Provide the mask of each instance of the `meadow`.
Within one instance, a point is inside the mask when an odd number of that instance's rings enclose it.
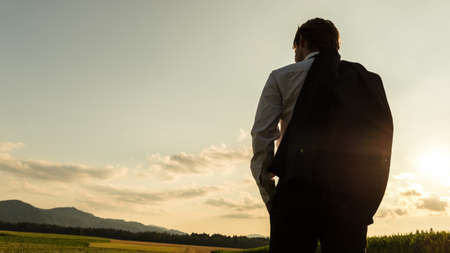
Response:
[[[118,240],[98,237],[42,233],[4,231],[3,229],[0,233],[0,253],[64,253],[138,253],[208,253],[219,249],[232,251],[233,249],[218,247],[189,245],[162,243],[144,242],[134,241]]]
[[[118,240],[99,237],[56,234],[4,231],[0,231],[0,253],[55,253],[59,252],[78,253],[156,253],[233,253],[237,252],[260,253],[264,253],[268,252],[268,245],[266,246],[249,249],[235,249],[216,247],[176,244]],[[450,233],[445,231],[435,232],[431,230],[429,231],[416,231],[416,233],[391,235],[390,236],[368,237],[367,253],[407,253],[411,252],[416,253],[450,253]],[[320,253],[320,244],[319,247],[316,253]]]
[[[446,231],[435,232],[431,229],[430,231],[416,231],[416,233],[371,237],[367,238],[367,253],[450,253],[450,233]],[[268,253],[268,246],[264,246],[256,248],[237,251],[238,252],[259,253]],[[237,252],[235,251],[219,250],[215,250],[210,253],[226,253]],[[320,243],[316,253],[320,253]]]

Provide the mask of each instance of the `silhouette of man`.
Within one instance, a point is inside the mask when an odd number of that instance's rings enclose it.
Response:
[[[295,63],[274,70],[270,73],[259,100],[253,126],[251,131],[253,152],[250,168],[270,216],[270,239],[269,252],[275,253],[294,252],[315,252],[319,240],[322,252],[365,252],[367,226],[373,223],[373,217],[382,199],[387,183],[390,163],[393,127],[391,114],[381,80],[378,74],[366,70],[361,64],[342,60],[338,52],[340,39],[338,30],[331,21],[319,18],[309,20],[298,28],[293,43],[295,51]],[[275,176],[280,178],[275,186]]]

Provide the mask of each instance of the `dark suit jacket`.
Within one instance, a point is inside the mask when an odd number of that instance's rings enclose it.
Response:
[[[340,56],[336,50],[321,50],[310,69],[302,90],[298,96],[291,121],[288,126],[269,170],[278,176],[280,180],[287,181],[294,178],[303,184],[318,187],[330,196],[330,202],[334,196],[345,194],[352,199],[350,208],[346,209],[345,213],[339,215],[350,217],[352,222],[368,224],[373,223],[373,217],[383,197],[386,187],[389,173],[393,132],[393,123],[391,113],[380,76],[375,73],[368,71],[359,63],[340,60]]]

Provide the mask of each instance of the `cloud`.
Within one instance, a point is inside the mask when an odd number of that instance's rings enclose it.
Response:
[[[245,197],[243,201],[237,202],[236,201],[226,200],[222,198],[212,199],[207,199],[204,203],[208,205],[219,207],[224,207],[236,210],[237,211],[244,211],[257,209],[264,208],[265,206],[261,201],[257,201],[248,197]]]
[[[415,174],[411,173],[399,173],[401,174],[394,175],[393,178],[399,180],[414,180],[415,178]]]
[[[212,145],[204,149],[198,153],[190,153],[182,152],[173,155],[163,156],[158,153],[151,155],[149,158],[150,165],[148,175],[157,175],[162,179],[172,180],[176,175],[191,174],[202,174],[214,171],[226,170],[231,167],[243,162],[250,162],[252,152],[250,145],[240,145],[233,147],[228,146],[224,144],[219,145]]]
[[[236,140],[236,142],[240,143],[245,142],[251,140],[251,131],[249,130],[245,130],[241,128],[239,131],[240,133]]]
[[[399,177],[394,177],[394,180],[388,188],[388,194],[387,194],[375,216],[378,218],[405,216],[405,215],[412,216],[435,215],[438,213],[444,214],[449,200],[442,196],[440,197],[436,197],[431,193],[426,191],[424,186],[412,180],[411,174],[404,173]]]
[[[0,142],[0,153],[8,153],[14,150],[22,148],[24,145],[23,143],[19,142]]]
[[[407,214],[409,212],[405,209],[397,208],[382,208],[378,210],[374,217],[379,218],[385,218],[389,217],[393,218],[394,217],[403,216]]]
[[[34,196],[46,197],[55,198],[61,197],[61,192],[66,192],[60,188],[56,190],[48,185],[47,184],[45,188],[40,185],[37,185],[30,182],[25,178],[21,180],[17,180],[17,177],[4,175],[2,185],[0,186],[0,190],[5,194],[9,194],[14,196],[19,195],[25,195],[30,194]]]
[[[147,192],[139,191],[128,189],[118,188],[110,186],[100,185],[93,185],[88,187],[96,192],[100,192],[108,195],[118,201],[125,202],[141,204],[146,204],[165,201],[175,199],[186,199],[199,197],[207,195],[208,193],[220,190],[220,187],[214,186],[191,187],[182,189],[154,192]]]
[[[18,176],[22,176],[26,178],[31,178],[43,180],[68,182],[77,181],[91,178],[94,179],[107,179],[122,175],[126,172],[127,168],[116,168],[111,166],[103,168],[95,168],[77,164],[67,164],[38,160],[20,160],[13,157],[0,157],[0,171],[4,171]]]
[[[402,216],[407,214],[408,212],[407,210],[398,208],[393,211],[399,216]]]
[[[432,211],[441,212],[445,211],[446,208],[448,204],[446,201],[441,201],[439,198],[435,197],[430,197],[426,198],[422,198],[420,203],[418,203],[417,207],[423,209],[427,209]]]
[[[406,196],[419,196],[423,195],[419,192],[415,190],[407,190],[409,191],[401,192],[401,195]]]
[[[403,173],[398,175],[394,176],[387,189],[386,194],[380,207],[375,216],[378,218],[384,218],[388,217],[393,218],[401,216],[416,216],[429,215],[437,211],[444,211],[447,202],[443,201],[444,199],[431,198],[431,193],[426,191],[424,186],[416,182],[416,177],[410,173]]]
[[[94,179],[108,179],[124,175],[128,169],[123,167],[108,166],[101,168],[96,168],[87,166],[80,164],[70,164],[53,162],[42,160],[36,160],[18,159],[6,153],[25,145],[22,143],[2,142],[4,143],[0,143],[0,170],[18,176],[29,179],[31,178],[36,179],[52,181],[67,182],[80,181],[91,178]]]
[[[221,217],[225,218],[242,219],[250,219],[255,217],[249,214],[243,213],[238,213],[236,214],[230,214],[222,215]]]
[[[255,179],[251,176],[247,176],[249,177],[246,177],[240,180],[240,183],[244,185],[250,185],[254,186],[256,184]]]
[[[142,214],[146,216],[150,215],[153,216],[160,216],[165,215],[169,212],[157,205],[151,206],[147,206],[148,202],[145,207],[140,204],[142,203],[135,203],[131,204],[128,202],[124,202],[120,203],[117,201],[112,202],[110,198],[99,199],[98,196],[90,196],[90,194],[84,194],[79,196],[74,199],[77,207],[81,210],[89,210],[89,212],[96,214],[100,211],[106,210],[109,212],[114,212],[120,215],[123,214],[123,210],[127,210],[128,213],[138,213]]]
[[[219,216],[219,217],[223,218],[232,219],[264,219],[264,220],[268,219],[268,216],[258,215],[253,215],[246,213],[229,213],[231,214],[227,214]]]

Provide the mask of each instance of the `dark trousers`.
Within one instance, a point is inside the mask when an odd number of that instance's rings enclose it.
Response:
[[[323,192],[317,187],[311,186],[295,180],[288,181],[284,181],[280,179],[276,187],[276,193],[272,203],[270,215],[270,240],[269,253],[294,253],[298,252],[307,253],[315,253],[319,240],[320,242],[322,253],[338,252],[353,253],[362,253],[366,252],[366,245],[367,225],[351,222],[352,217],[345,217],[345,208],[351,200],[342,195],[327,193]]]

